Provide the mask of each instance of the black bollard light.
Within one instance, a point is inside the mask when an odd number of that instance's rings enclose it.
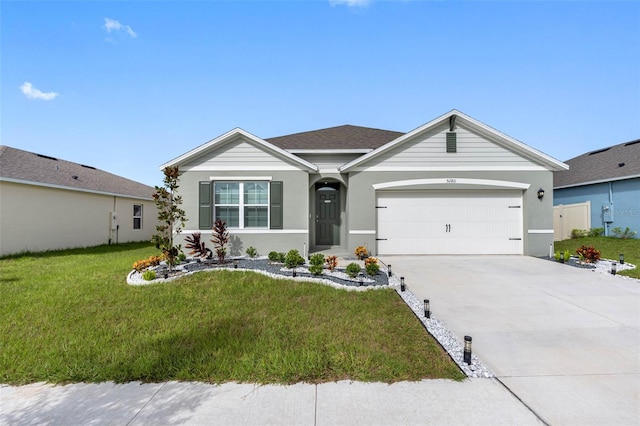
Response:
[[[363,284],[363,274],[361,271],[358,275],[358,278],[359,286],[362,286]]]
[[[295,267],[292,271],[292,276],[294,277],[298,276],[297,275]]]
[[[238,260],[234,260],[234,269],[238,269],[238,265],[239,261]]]
[[[405,290],[405,284],[404,277],[401,277],[401,291],[404,292]]]
[[[388,267],[388,277],[391,277],[392,275],[391,264],[389,264]]]
[[[617,265],[615,261],[611,263],[611,271],[610,271],[612,275],[616,275],[617,271]]]
[[[428,299],[424,299],[424,312],[425,318],[430,318],[431,316],[430,307],[430,303]]]
[[[560,262],[563,263],[564,263],[565,259],[564,258],[564,252],[561,252],[560,255]]]
[[[464,356],[463,354],[464,362],[469,365],[471,364],[472,348],[472,337],[470,336],[464,336]]]
[[[619,255],[619,261],[622,266],[624,263],[624,255],[625,254],[621,253]]]

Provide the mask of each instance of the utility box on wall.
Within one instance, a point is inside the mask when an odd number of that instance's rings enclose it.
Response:
[[[613,219],[614,215],[613,208],[613,203],[604,203],[602,208],[603,212],[603,219],[604,223],[611,223],[615,220]]]

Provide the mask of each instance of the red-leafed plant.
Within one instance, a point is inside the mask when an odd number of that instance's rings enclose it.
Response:
[[[228,233],[226,222],[221,220],[222,219],[217,219],[214,224],[213,231],[213,235],[211,240],[214,244],[216,254],[218,258],[218,264],[223,264],[227,253],[226,246],[230,240],[229,231]]]
[[[332,271],[337,267],[338,263],[338,257],[334,255],[331,255],[326,257],[325,262],[329,271]]]
[[[198,257],[210,259],[212,256],[212,251],[208,248],[206,248],[205,243],[201,241],[201,233],[197,232],[185,237],[186,244],[184,248],[192,250],[188,254],[194,255]]]
[[[588,263],[595,263],[601,258],[601,254],[599,250],[595,249],[595,247],[582,245],[581,247],[576,250],[577,254],[579,255],[580,259]]]

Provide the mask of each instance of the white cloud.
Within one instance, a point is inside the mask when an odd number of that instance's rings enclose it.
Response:
[[[138,36],[132,29],[129,25],[122,25],[119,21],[112,19],[108,18],[104,18],[105,20],[103,27],[108,33],[116,32],[119,33],[124,33],[128,34],[132,39]],[[110,38],[107,38],[108,41],[114,39]]]
[[[329,1],[332,6],[344,4],[351,7],[356,6],[367,6],[370,1],[371,0],[329,0]]]
[[[59,94],[55,92],[49,92],[45,93],[37,89],[29,82],[25,82],[20,88],[22,92],[27,98],[31,99],[52,100],[56,98]]]

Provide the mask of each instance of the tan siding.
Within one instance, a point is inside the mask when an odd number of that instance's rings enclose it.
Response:
[[[153,202],[111,196],[7,182],[0,182],[0,255],[4,255],[26,251],[42,251],[78,247],[85,247],[108,243],[110,236],[115,243],[115,233],[110,234],[109,212],[114,211],[114,200],[120,226],[118,238],[118,242],[149,240],[154,232],[156,223]],[[143,210],[144,217],[143,231],[132,231],[132,207],[134,203],[144,205]]]
[[[378,169],[393,169],[397,170],[423,168],[460,167],[476,168],[497,167],[511,167],[515,169],[523,167],[539,167],[536,164],[496,144],[460,127],[456,128],[457,138],[457,153],[446,153],[446,134],[449,127],[441,126],[433,131],[419,136],[413,141],[408,141],[365,164],[362,169],[374,171]]]

